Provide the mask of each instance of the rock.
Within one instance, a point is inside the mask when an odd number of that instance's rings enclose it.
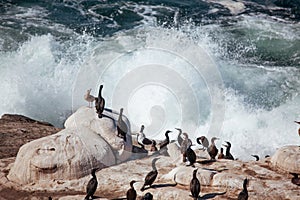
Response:
[[[26,184],[43,180],[63,179],[64,180],[77,179],[90,174],[92,168],[102,168],[116,164],[116,159],[109,145],[105,140],[90,129],[82,127],[78,127],[75,129],[71,129],[71,128],[63,130],[56,134],[36,140],[26,144],[21,147],[15,162],[7,177],[12,181],[22,184]]]
[[[182,153],[181,155],[180,149],[176,143],[174,142],[173,142],[167,145],[167,151],[169,156],[174,160],[178,160],[180,158],[181,158],[180,160],[182,160]]]
[[[123,115],[123,119],[127,125],[129,130],[126,137],[127,141],[124,143],[122,138],[117,137],[117,129],[116,129],[119,113],[112,111],[110,112],[105,110],[103,113],[106,117],[99,119],[97,114],[95,108],[91,108],[84,106],[81,107],[66,120],[65,124],[65,128],[74,128],[83,126],[84,127],[89,128],[95,132],[103,137],[112,148],[114,152],[117,159],[117,163],[120,163],[126,160],[131,156],[132,148],[132,140],[130,128],[130,123],[128,119]]]
[[[271,162],[274,167],[289,173],[295,173],[300,174],[300,147],[298,146],[284,146],[277,150],[273,156],[271,158]]]
[[[184,185],[189,186],[190,182],[191,181],[193,172],[196,168],[188,167],[184,166],[181,166],[174,168],[172,171],[162,177],[165,179],[168,180],[173,180],[177,183],[181,185]],[[210,185],[214,175],[217,173],[210,170],[209,170],[198,168],[197,175],[198,180],[200,181],[201,185]]]
[[[20,147],[24,144],[33,140],[53,134],[61,130],[61,129],[54,127],[50,124],[46,122],[42,122],[20,115],[4,114],[0,120],[0,159],[5,158],[16,156]]]

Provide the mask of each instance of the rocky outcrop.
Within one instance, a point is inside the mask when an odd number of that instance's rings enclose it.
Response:
[[[0,120],[0,159],[5,158],[16,156],[20,147],[24,144],[39,138],[47,136],[56,133],[62,129],[60,129],[55,127],[48,123],[35,120],[21,115],[11,114],[4,114]]]
[[[104,113],[107,117],[99,119],[94,109],[95,108],[81,107],[65,122],[65,129],[53,135],[41,138],[26,144],[20,148],[18,155],[14,164],[8,175],[9,180],[22,184],[27,184],[40,181],[59,180],[70,180],[80,178],[90,174],[92,168],[97,168],[101,169],[124,161],[130,158],[132,146],[130,132],[129,130],[127,140],[125,144],[123,139],[116,136],[116,122],[119,114],[106,111]],[[130,131],[130,126],[128,120],[126,121]]]
[[[279,168],[277,169],[282,170],[289,173],[293,173],[300,174],[300,146],[286,146],[277,150],[273,156],[272,155],[271,161],[274,167]]]

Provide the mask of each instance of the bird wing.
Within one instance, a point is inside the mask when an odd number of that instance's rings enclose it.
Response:
[[[87,194],[87,195],[92,196],[93,196],[97,188],[98,184],[97,180],[94,178],[92,178],[88,183],[86,190]]]
[[[155,180],[158,174],[158,172],[156,171],[152,171],[148,173],[145,178],[145,185],[151,185]]]

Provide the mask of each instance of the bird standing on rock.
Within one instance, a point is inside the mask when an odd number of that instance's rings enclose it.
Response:
[[[189,164],[190,166],[195,167],[194,164],[196,161],[196,153],[192,150],[194,149],[191,149],[192,144],[190,144],[187,149],[185,155],[186,155],[189,162]]]
[[[88,107],[90,107],[91,109],[93,101],[95,101],[95,97],[92,95],[90,93],[92,89],[88,89],[90,90],[87,90],[87,92],[84,96],[84,98],[88,103]]]
[[[152,141],[150,139],[146,138],[146,137],[143,131],[144,131],[144,127],[145,129],[144,125],[142,125],[140,131],[137,135],[137,139],[138,143],[141,147],[141,148],[145,149],[145,146],[143,145],[148,145],[152,144]]]
[[[208,149],[209,145],[209,141],[208,140],[205,136],[200,136],[202,137],[199,137],[196,139],[197,143],[201,145],[206,149]]]
[[[226,147],[226,151],[224,159],[225,157],[225,159],[234,160],[234,158],[230,152],[231,147],[231,143],[227,141],[226,140],[227,145],[222,145]]]
[[[214,141],[219,139],[220,138],[212,137],[211,140],[211,144],[208,148],[207,150],[209,155],[210,155],[211,160],[215,160],[215,156],[216,157],[218,153],[218,149],[216,148],[215,143]]]
[[[97,113],[99,118],[102,118],[103,116],[103,114],[102,114],[104,110],[105,104],[105,100],[102,96],[102,93],[103,85],[100,85],[98,96],[98,99],[97,97],[95,103],[96,107],[96,111]]]
[[[244,179],[243,184],[243,190],[239,193],[238,198],[238,200],[247,200],[248,198],[248,190],[247,189],[248,179],[246,179],[248,178]]]
[[[86,194],[85,200],[87,200],[91,197],[93,200],[93,196],[97,188],[98,184],[97,178],[95,174],[95,173],[97,169],[97,168],[93,169],[92,169],[91,173],[92,177],[89,181],[87,185],[86,190],[87,196]]]
[[[121,107],[120,112],[117,125],[117,132],[118,132],[117,136],[123,138],[126,143],[126,135],[128,131],[127,125],[126,124],[123,120],[122,118],[123,112],[123,107],[122,109]]]
[[[155,180],[158,174],[158,173],[157,169],[155,165],[156,161],[160,158],[154,158],[152,161],[152,171],[151,171],[146,175],[145,179],[144,184],[141,189],[141,191],[144,191],[145,190],[145,186],[147,186],[147,185],[151,187]]]
[[[191,144],[192,146],[192,141],[188,138],[188,134],[186,133],[181,134],[183,135],[183,141],[181,142],[180,149],[182,156],[183,159],[182,160],[184,164],[187,160],[186,161],[187,153],[187,149],[188,149]]]
[[[165,148],[170,142],[169,135],[168,134],[173,131],[167,130],[165,133],[165,135],[166,139],[159,144],[160,148],[161,149]]]
[[[223,148],[220,148],[220,152],[218,156],[218,159],[224,159],[224,157]]]
[[[137,194],[136,190],[134,188],[133,184],[137,182],[134,180],[133,179],[130,183],[130,188],[127,192],[126,194],[127,200],[136,200]]]
[[[193,200],[197,200],[200,193],[200,183],[198,179],[197,178],[197,170],[199,169],[195,169],[193,172],[193,177],[190,183],[190,189],[192,196],[195,199]]]

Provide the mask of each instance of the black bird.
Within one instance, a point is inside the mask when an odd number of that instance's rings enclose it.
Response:
[[[86,194],[85,200],[88,200],[90,196],[93,200],[93,196],[97,188],[98,184],[97,178],[95,174],[95,173],[97,169],[97,168],[94,169],[92,169],[91,176],[92,174],[92,178],[89,181],[87,185],[86,190],[87,196]]]
[[[137,135],[137,140],[139,145],[140,145],[142,149],[145,149],[145,146],[143,145],[149,145],[153,143],[150,139],[146,138],[146,137],[143,131],[144,131],[145,126],[143,125],[142,124],[140,131]]]
[[[294,176],[293,177],[291,180],[292,183],[296,185],[300,186],[300,178],[298,178],[298,174],[294,173],[289,173]]]
[[[105,100],[102,96],[102,93],[103,85],[100,85],[98,96],[99,97],[95,99],[95,105],[97,113],[99,118],[102,118],[103,116],[102,114],[104,110],[105,104]]]
[[[215,160],[216,155],[217,157],[218,151],[218,150],[215,145],[214,141],[218,139],[219,138],[213,137],[211,139],[211,145],[209,146],[207,150],[210,156],[211,160]]]
[[[158,173],[158,172],[155,165],[156,161],[160,158],[154,158],[152,161],[152,171],[151,171],[146,175],[144,184],[141,189],[141,191],[144,191],[145,190],[145,186],[147,186],[147,184],[150,188],[151,186],[157,177]]]
[[[239,193],[238,198],[238,200],[247,200],[248,198],[248,193],[247,189],[248,179],[246,179],[248,178],[244,179],[243,184],[243,190]]]
[[[196,139],[197,143],[201,145],[206,149],[209,147],[209,143],[208,139],[204,136],[200,136],[202,137],[199,137]]]
[[[188,159],[189,163],[190,161],[190,166],[193,166],[194,168],[194,164],[196,161],[196,156],[195,152],[191,149],[192,144],[189,144],[189,145],[186,151],[186,155]]]
[[[257,155],[250,155],[256,159],[256,161],[259,161],[259,156]]]
[[[126,124],[123,120],[122,118],[123,112],[123,107],[122,109],[121,107],[120,112],[117,125],[117,129],[118,133],[117,136],[123,138],[126,143],[126,135],[128,131],[127,125]]]
[[[182,130],[179,128],[174,128],[179,131],[179,136],[178,134],[177,139],[179,145],[180,147],[183,141],[183,138],[181,137],[182,133]]]
[[[166,139],[160,143],[160,149],[163,149],[165,147],[170,143],[169,136],[168,134],[173,131],[167,130],[165,133],[165,135]]]
[[[226,151],[224,159],[225,157],[225,159],[234,160],[234,158],[230,152],[231,147],[231,143],[226,141],[227,145],[222,145],[226,147]]]
[[[224,159],[223,148],[220,148],[220,152],[221,151],[219,155],[218,154],[218,159]]]
[[[153,195],[151,193],[147,192],[141,200],[153,200]]]
[[[131,187],[127,192],[126,194],[127,200],[136,200],[137,194],[136,190],[134,188],[133,184],[137,182],[134,180],[133,179],[130,183],[130,187]]]
[[[197,199],[200,193],[200,183],[198,179],[197,178],[197,170],[199,169],[195,169],[193,172],[193,177],[190,183],[190,189],[192,196],[195,200]]]

